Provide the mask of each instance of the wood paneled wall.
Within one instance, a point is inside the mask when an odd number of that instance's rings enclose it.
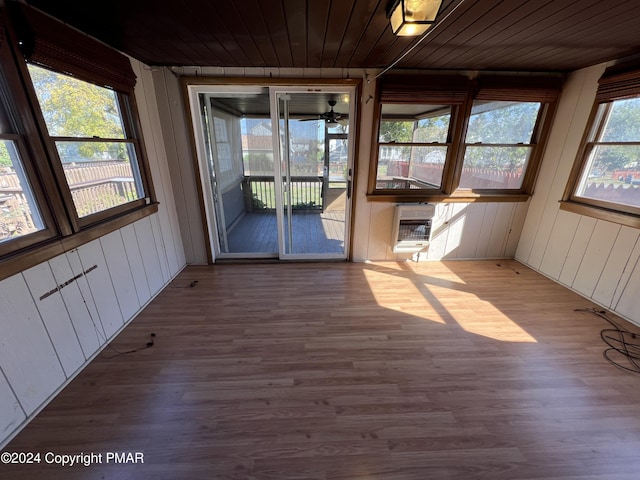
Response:
[[[431,240],[428,248],[417,257],[410,254],[396,254],[392,252],[391,228],[394,215],[394,204],[376,202],[368,205],[366,211],[361,213],[369,216],[366,232],[356,232],[356,237],[360,243],[356,251],[362,257],[355,260],[400,260],[411,258],[422,260],[465,259],[514,258],[529,203],[516,202],[494,203],[442,203],[436,204],[435,214],[432,220]]]
[[[603,64],[578,71],[571,75],[564,89],[537,183],[536,192],[532,198],[515,258],[606,308],[640,325],[640,230],[560,210],[559,205],[592,107],[599,78],[607,65]]]
[[[186,264],[178,225],[166,155],[161,137],[157,107],[150,72],[134,61],[137,77],[136,96],[156,193],[160,206],[157,213],[4,280],[0,284],[0,447],[27,422],[99,352]]]

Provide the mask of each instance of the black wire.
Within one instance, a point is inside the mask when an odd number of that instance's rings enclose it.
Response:
[[[573,311],[581,311],[593,313],[610,324],[614,328],[605,328],[600,333],[601,338],[609,347],[603,351],[604,358],[610,363],[620,369],[630,372],[640,374],[640,342],[637,341],[640,336],[640,333],[632,332],[623,327],[612,319],[606,316],[606,311],[593,308],[585,308],[583,309],[576,309]],[[623,365],[611,356],[618,355],[626,359],[630,366]]]
[[[156,335],[153,333],[149,334],[152,338],[146,345],[145,347],[133,349],[131,350],[122,352],[113,347],[111,344],[107,344],[106,347],[116,352],[114,355],[109,356],[105,356],[103,351],[100,352],[100,357],[106,360],[110,360],[119,356],[125,355],[133,353],[150,348],[154,346],[154,341],[153,339]]]

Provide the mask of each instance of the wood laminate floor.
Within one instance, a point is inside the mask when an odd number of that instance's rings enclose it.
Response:
[[[514,261],[456,261],[415,263],[229,264],[187,268],[111,344],[120,352],[143,347],[152,331],[156,335],[153,347],[108,359],[99,356],[3,450],[11,452],[37,452],[43,456],[40,465],[0,465],[1,479],[293,479],[342,480],[495,479],[631,480],[640,478],[640,376],[619,370],[604,360],[600,330],[608,325],[594,314],[573,310],[594,306],[588,301]],[[66,467],[44,464],[44,454],[102,454],[102,463]],[[142,453],[144,463],[106,464],[108,452]],[[103,357],[116,354],[106,348]]]

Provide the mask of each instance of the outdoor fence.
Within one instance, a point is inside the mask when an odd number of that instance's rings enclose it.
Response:
[[[487,168],[463,167],[461,178],[461,184],[466,188],[518,189],[521,185],[521,178],[522,174],[521,170],[509,171]],[[443,165],[439,164],[414,164],[410,166],[408,162],[394,161],[390,161],[387,166],[387,176],[392,177],[399,177],[418,180],[439,187],[442,181]]]
[[[79,216],[83,217],[130,201],[138,197],[138,195],[130,165],[124,162],[105,162],[97,164],[76,164],[64,165],[64,172]],[[0,207],[4,211],[0,221],[0,240],[15,235],[23,235],[37,230],[37,221],[29,203],[29,199],[22,186],[18,175],[12,171],[0,173]]]

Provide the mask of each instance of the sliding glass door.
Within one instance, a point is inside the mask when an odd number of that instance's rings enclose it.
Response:
[[[282,234],[280,250],[282,258],[346,258],[348,210],[350,195],[351,166],[349,160],[349,118],[350,92],[324,90],[320,93],[289,89],[283,91],[273,87],[272,92],[273,109],[278,117],[273,121],[277,131],[278,148],[276,154],[281,171],[276,175],[279,179],[281,230]]]
[[[217,258],[345,259],[347,255],[353,146],[348,120],[353,117],[353,87],[332,87],[308,89],[265,87],[194,86],[189,89],[204,202],[212,250]]]

